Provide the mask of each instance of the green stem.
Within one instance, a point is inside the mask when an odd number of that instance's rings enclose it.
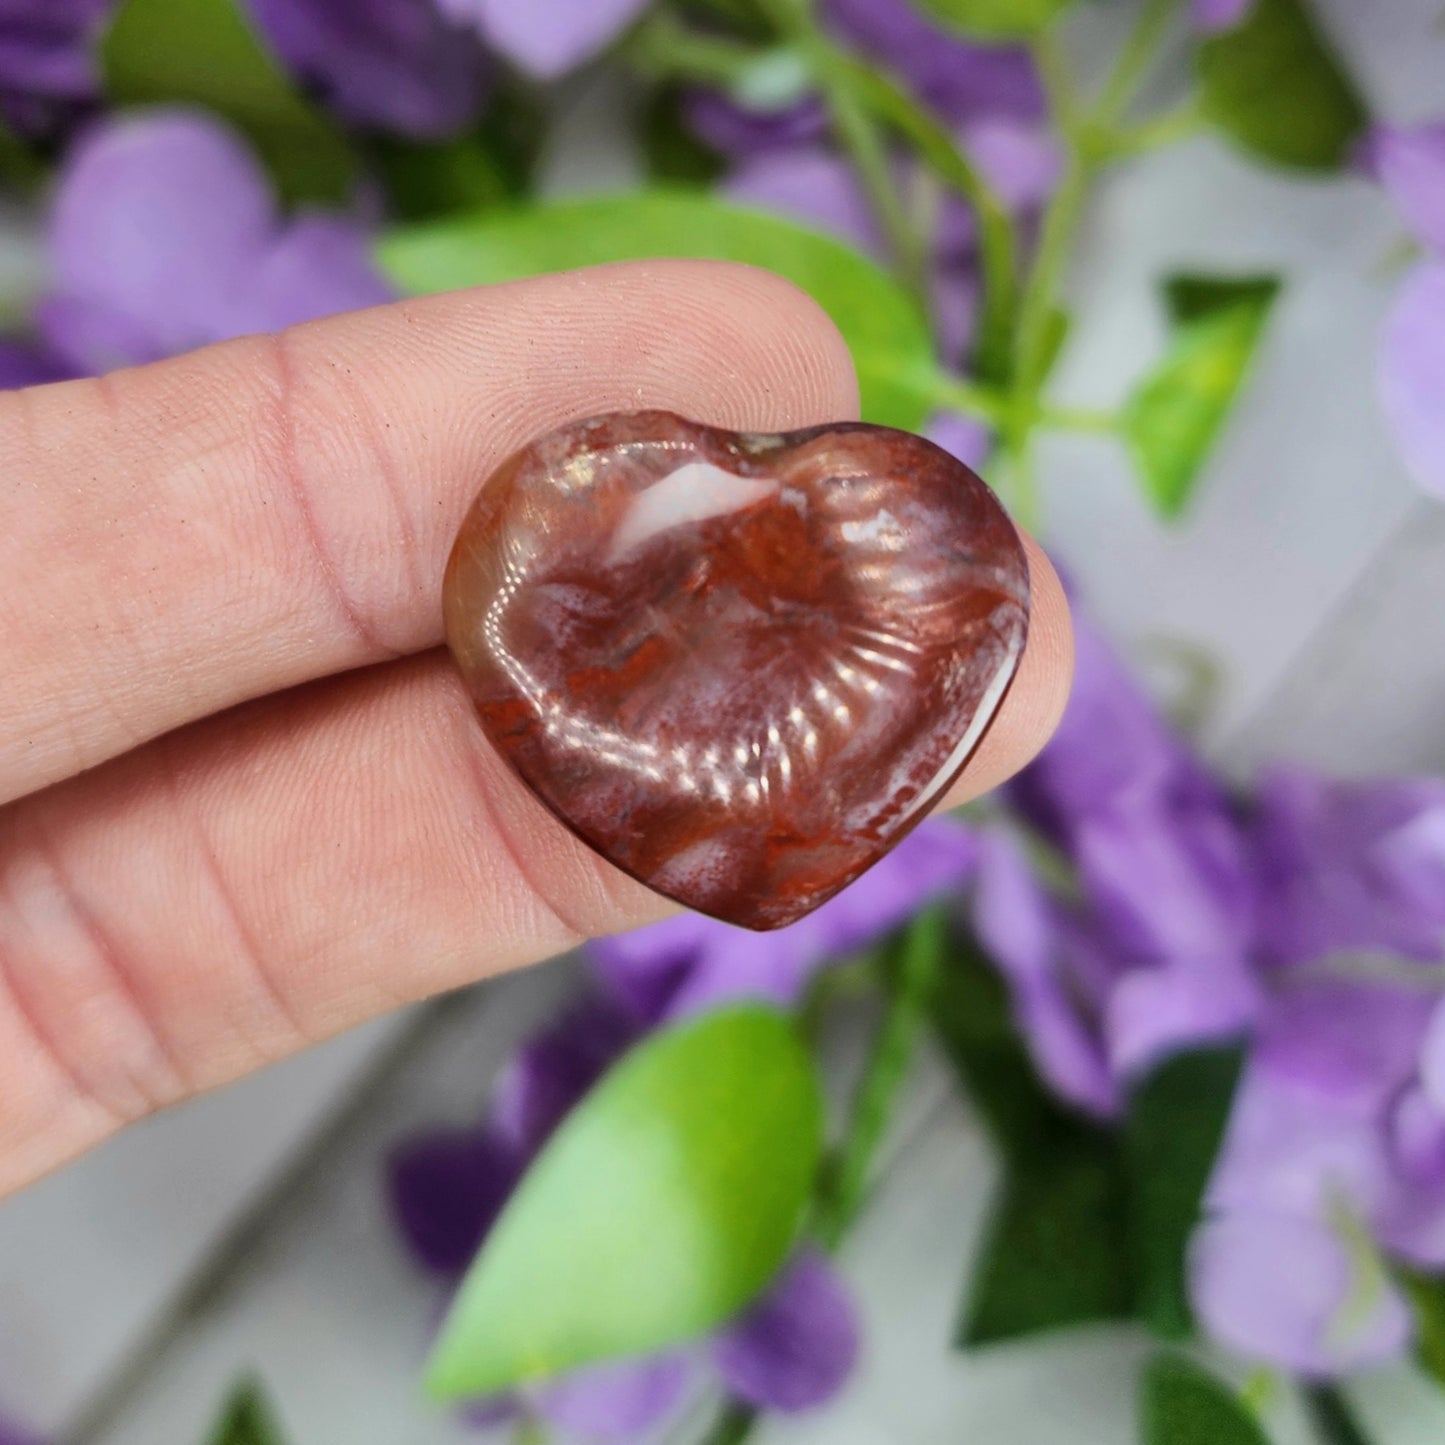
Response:
[[[1143,154],[1169,146],[1198,134],[1207,128],[1208,122],[1196,98],[1192,97],[1175,108],[1135,125],[1117,128],[1109,143],[1109,154],[1113,157],[1128,157]]]
[[[821,1244],[831,1252],[838,1247],[860,1214],[873,1178],[877,1155],[910,1069],[925,1010],[925,1003],[944,942],[946,914],[935,906],[915,918],[883,962],[889,977],[888,1001],[855,1097],[849,1127],[829,1171],[814,1229]]]
[[[904,279],[925,313],[929,308],[926,248],[910,219],[894,182],[884,137],[837,62],[837,51],[817,24],[812,0],[759,0],[761,8],[784,40],[795,44],[806,59],[824,95],[834,135],[851,160]]]
[[[1038,425],[1046,429],[1097,435],[1116,435],[1121,427],[1117,413],[1087,408],[1042,405],[1035,414],[1035,420]]]
[[[901,84],[854,55],[835,50],[831,60],[850,80],[855,92],[877,117],[915,147],[921,159],[942,183],[972,205],[979,223],[980,269],[983,287],[976,361],[977,373],[987,381],[1002,381],[1006,376],[1017,284],[1018,248],[1013,219],[1005,204],[953,137]]]
[[[1305,1388],[1303,1397],[1306,1410],[1322,1442],[1326,1445],[1371,1445],[1369,1437],[1361,1426],[1355,1413],[1338,1387],[1333,1385],[1317,1385]]]
[[[705,1439],[704,1445],[740,1445],[750,1437],[759,1420],[759,1412],[753,1407],[737,1402],[732,1402],[725,1406],[722,1413]]]
[[[744,43],[692,29],[667,12],[655,11],[626,41],[621,52],[624,58],[645,76],[655,80],[683,80],[732,88],[742,80],[764,52]]]
[[[1033,397],[1044,379],[1056,300],[1093,174],[1093,167],[1076,146],[1071,146],[1061,182],[1045,215],[1038,251],[1020,302],[1016,347],[1015,383],[1024,395]]]
[[[996,429],[1001,429],[1006,425],[1010,411],[1009,398],[1003,393],[957,377],[941,373],[936,378],[931,395],[931,402],[937,407],[962,413],[984,422]]]
[[[1154,61],[1175,12],[1178,0],[1145,0],[1140,16],[1127,40],[1101,93],[1092,117],[1097,126],[1109,128],[1117,124],[1135,98],[1138,89]]]

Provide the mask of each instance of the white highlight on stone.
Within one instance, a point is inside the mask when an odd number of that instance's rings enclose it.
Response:
[[[875,544],[886,550],[895,551],[902,550],[906,542],[906,535],[897,518],[886,509],[880,509],[873,517],[865,521],[850,520],[843,523],[840,530],[845,541],[856,544]]]
[[[745,509],[777,492],[777,482],[741,477],[705,461],[690,461],[664,477],[634,499],[614,535],[608,557],[609,564],[617,564],[660,533]]]

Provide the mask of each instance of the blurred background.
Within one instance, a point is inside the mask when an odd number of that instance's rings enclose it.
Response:
[[[0,221],[0,293],[12,322],[14,383],[84,373],[413,289],[404,248],[424,227],[582,196],[686,182],[833,234],[898,270],[858,188],[821,164],[838,153],[798,45],[769,29],[769,6],[371,0],[107,5],[105,0],[0,0],[0,70],[10,182]],[[1429,778],[1443,770],[1445,522],[1414,444],[1395,434],[1381,396],[1381,336],[1421,247],[1389,186],[1356,159],[1315,167],[1272,164],[1227,133],[1180,116],[1177,136],[1117,158],[1092,181],[1060,278],[1074,320],[1047,389],[1054,407],[1106,417],[1171,344],[1157,287],[1176,273],[1281,280],[1233,408],[1174,515],[1150,501],[1126,446],[1092,428],[1044,430],[1031,445],[1028,509],[1096,633],[1198,749],[1232,808],[1280,761],[1339,779]],[[603,1428],[560,1412],[477,1418],[424,1403],[418,1381],[448,1290],[417,1258],[398,1219],[397,1148],[410,1138],[482,1118],[503,1064],[592,984],[588,960],[564,959],[380,1021],[205,1099],[151,1120],[0,1206],[0,1413],[19,1439],[117,1445],[204,1440],[239,1377],[261,1380],[285,1441],[401,1445],[472,1439],[717,1439],[715,1380],[653,1419]],[[834,1256],[858,1336],[836,1383],[750,1426],[757,1440],[1054,1445],[1191,1438],[1142,1423],[1137,1373],[1156,1348],[1140,1318],[1072,1322],[956,1350],[958,1313],[997,1207],[1001,1151],[936,1041],[922,1036],[893,1104],[860,1213]],[[194,244],[170,198],[86,182],[116,127],[144,122],[154,101],[205,109],[204,87],[154,58],[157,39],[204,54],[218,27],[240,19],[272,60],[276,76],[349,152],[357,171],[325,204],[356,236],[359,274],[342,284],[334,251],[314,295],[300,263],[286,293],[229,322],[195,307],[134,341],[144,288],[102,278],[139,244],[162,256]],[[1416,1357],[1433,1324],[1424,1308],[1357,1351],[1256,1343],[1294,1331],[1297,1304],[1323,1339],[1337,1305],[1315,1256],[1255,1244],[1253,1274],[1282,1276],[1244,1326],[1194,1294],[1203,1329],[1174,1335],[1281,1445],[1320,1439],[1412,1445],[1445,1438],[1445,1395]],[[1413,128],[1445,114],[1445,15],[1438,0],[1309,0],[1315,23],[1347,65],[1375,127]],[[1048,51],[1085,96],[1102,85],[1149,5],[1113,0],[1059,8]],[[958,126],[937,93],[918,85],[930,114],[983,147],[1048,146],[1047,110],[987,98],[1015,83],[982,65]],[[816,1049],[833,1120],[844,1120],[878,1020],[878,999],[840,989]],[[1178,6],[1161,35],[1139,102],[1145,118],[1187,109],[1199,49],[1231,25]],[[988,417],[932,406],[919,419],[1019,504],[1021,464],[988,441]],[[810,21],[889,75],[901,72],[885,41],[907,4],[854,2]],[[306,194],[305,140],[252,149],[220,86],[210,119],[282,196]],[[940,354],[951,375],[989,382],[976,353],[977,247],[962,247],[963,341],[949,339],[945,280],[933,289]],[[1427,933],[1445,916],[1445,870],[1435,844],[1420,863],[1426,902],[1381,895],[1383,912],[1418,907]],[[1439,1273],[1434,1244],[1399,1248],[1383,1224],[1365,1248],[1377,1262]],[[1059,181],[1048,174],[1013,206],[1026,255]],[[1001,43],[976,31],[938,4],[916,12],[949,46]],[[1316,900],[1350,887],[1343,850],[1311,884]],[[142,37],[122,59],[104,51],[118,10]],[[1200,1033],[1246,1039],[1272,1027],[1251,1012]],[[745,76],[704,42],[754,47],[759,58]],[[1445,1175],[1424,1171],[1420,1210],[1445,1209]],[[963,881],[950,897],[987,943],[988,927]],[[1299,835],[1332,836],[1348,826],[1322,805]],[[1328,1174],[1301,1162],[1292,1177],[1334,1198]],[[1026,163],[1003,161],[997,183],[1029,189]],[[1351,1010],[1320,1050],[1347,1049]],[[1121,724],[1114,746],[1148,747]],[[135,310],[109,330],[93,314]],[[1344,940],[1374,957],[1385,940]]]

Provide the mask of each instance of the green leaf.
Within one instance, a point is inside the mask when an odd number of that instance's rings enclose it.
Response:
[[[1133,1299],[1129,1252],[1127,1190],[1117,1153],[1107,1135],[1085,1133],[1082,1128],[1079,1139],[1068,1147],[1049,1146],[1029,1167],[1012,1169],[1005,1182],[979,1255],[956,1340],[961,1347],[976,1346],[1083,1324],[1131,1318]]]
[[[817,1170],[822,1130],[821,1094],[811,1060],[787,1020],[760,1006],[720,1011],[650,1037],[623,1058],[566,1120],[524,1177],[463,1282],[430,1361],[427,1388],[441,1401],[481,1395],[595,1362],[652,1352],[701,1335],[737,1313],[773,1278],[795,1237]]]
[[[238,1384],[227,1401],[209,1439],[211,1445],[284,1445],[284,1438],[269,1402],[258,1381],[247,1379]]]
[[[942,966],[934,971],[929,1010],[936,1034],[963,1091],[1007,1164],[1026,1169],[1038,1158],[1097,1134],[1095,1127],[1060,1104],[1041,1083],[1012,1017],[1012,1008],[1004,983],[976,946],[956,940]]]
[[[919,0],[920,7],[934,18],[967,34],[989,40],[1019,39],[1038,34],[1047,29],[1073,0]]]
[[[1140,1435],[1142,1445],[1270,1445],[1256,1417],[1235,1393],[1196,1364],[1178,1355],[1159,1355],[1146,1364],[1141,1374],[1139,1397]]]
[[[663,256],[741,261],[771,270],[804,288],[828,311],[851,347],[862,387],[864,416],[870,421],[916,431],[929,411],[935,370],[927,327],[905,292],[883,268],[838,242],[777,217],[740,208],[700,193],[661,190],[524,207],[391,231],[379,245],[379,262],[404,291],[423,293],[484,284],[613,261]]]
[[[650,177],[655,181],[672,185],[708,185],[728,169],[728,161],[695,135],[686,125],[683,114],[684,91],[681,87],[667,86],[654,91],[645,104],[640,119],[642,149]]]
[[[121,0],[102,42],[101,58],[107,94],[116,105],[174,103],[202,106],[233,124],[252,140],[288,200],[338,203],[348,198],[354,175],[353,159],[343,136],[330,119],[303,99],[279,65],[264,48],[236,0]]]
[[[1401,1282],[1413,1307],[1416,1321],[1415,1353],[1420,1366],[1439,1383],[1445,1387],[1445,1278],[1428,1276],[1412,1272],[1401,1272]]]
[[[961,944],[935,973],[930,1012],[939,1040],[966,1093],[1004,1159],[1007,1173],[975,1263],[957,1332],[958,1345],[968,1347],[1079,1324],[1130,1317],[1133,1296],[1126,1177],[1116,1142],[1107,1132],[1058,1103],[1039,1080],[1014,1022],[1005,985],[976,948]]]
[[[1367,111],[1349,76],[1312,17],[1308,0],[1256,0],[1240,25],[1200,42],[1196,61],[1202,113],[1243,148],[1264,159],[1281,165],[1314,170],[1332,170],[1342,166],[1367,123]]]
[[[1157,1336],[1185,1340],[1193,1331],[1186,1281],[1186,1248],[1200,1215],[1202,1200],[1224,1135],[1244,1057],[1242,1046],[1202,1049],[1177,1055],[1164,1062],[1136,1087],[1130,1099],[1124,1134],[1124,1149],[1131,1183],[1130,1204],[1139,1312]]]
[[[416,221],[513,204],[527,192],[541,145],[545,120],[533,98],[518,88],[506,88],[494,99],[480,125],[463,135],[432,143],[378,133],[366,142],[367,157],[386,188],[390,212],[403,219]]]
[[[1161,515],[1174,518],[1184,510],[1250,368],[1280,285],[1274,277],[1227,279],[1186,276],[1165,283],[1173,326],[1166,358],[1140,383],[1127,402],[1122,415],[1123,428],[1137,459],[1146,491]]]

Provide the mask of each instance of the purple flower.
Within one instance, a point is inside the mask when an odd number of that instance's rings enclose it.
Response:
[[[1213,33],[1234,28],[1244,20],[1252,7],[1254,0],[1193,0],[1192,14],[1195,27],[1205,33]]]
[[[1396,1357],[1408,1346],[1412,1332],[1409,1312],[1386,1267],[1390,1256],[1433,1269],[1445,1261],[1445,1191],[1440,1190],[1441,1122],[1417,1086],[1418,1059],[1434,999],[1415,988],[1327,980],[1286,984],[1271,1006],[1240,1090],[1208,1199],[1209,1216],[1191,1249],[1191,1292],[1201,1319],[1216,1340],[1242,1353],[1310,1376],[1329,1377]]]
[[[647,8],[647,0],[514,0],[434,0],[440,10],[457,24],[472,24],[496,51],[532,76],[543,79],[555,79],[593,57],[614,40]]]
[[[945,122],[959,128],[993,122],[1041,129],[1046,116],[1045,99],[1028,51],[1018,47],[975,45],[933,25],[907,0],[826,0],[821,16],[839,40],[889,71]],[[816,94],[773,108],[755,107],[712,90],[690,92],[685,109],[688,122],[703,140],[726,155],[743,160],[774,150],[821,144],[829,135],[826,109]]]
[[[973,44],[930,23],[910,0],[825,0],[823,11],[826,22],[843,41],[896,75],[927,105],[945,119],[959,124],[986,116],[1041,121],[1047,108],[1037,73],[1027,50],[1020,47]]]
[[[791,1413],[812,1409],[834,1398],[854,1370],[860,1347],[858,1324],[849,1296],[825,1257],[817,1249],[803,1248],[769,1291],[712,1342],[712,1357],[731,1394],[755,1406]]]
[[[636,1019],[648,1024],[689,1015],[728,1001],[755,997],[784,1006],[795,1004],[814,975],[828,963],[862,949],[903,924],[927,902],[965,883],[977,858],[974,836],[958,824],[936,819],[919,827],[887,856],[836,897],[799,922],[771,933],[757,934],[695,914],[683,914],[656,925],[589,945],[589,956],[605,983]]]
[[[1445,122],[1413,128],[1377,127],[1362,147],[1362,160],[1394,200],[1418,241],[1431,253],[1410,271],[1387,317],[1381,339],[1380,384],[1383,409],[1404,462],[1419,486],[1437,497],[1445,497],[1445,324],[1440,320],[1445,313]]]
[[[646,1438],[671,1419],[704,1381],[709,1370],[740,1397],[763,1408],[794,1412],[831,1399],[850,1373],[858,1352],[858,1326],[848,1293],[820,1255],[804,1248],[758,1301],[704,1346],[582,1370],[519,1394],[480,1401],[466,1415],[477,1425],[491,1425],[527,1412],[582,1440],[632,1442]],[[402,1238],[419,1264],[454,1289],[531,1159],[570,1109],[640,1032],[638,1022],[612,999],[592,996],[528,1041],[504,1069],[486,1119],[474,1128],[431,1130],[402,1143],[390,1157],[387,1179],[390,1206]]]
[[[389,299],[391,293],[369,260],[363,230],[339,216],[308,212],[283,222],[266,177],[246,146],[220,124],[199,114],[165,110],[114,122],[94,132],[70,154],[58,180],[50,222],[51,288],[37,308],[36,321],[46,345],[62,363],[84,373],[155,360],[236,335],[268,330]]]
[[[1298,767],[1275,769],[1261,784],[1252,837],[1260,889],[1261,948],[1267,962],[1289,964],[1317,960],[1348,950],[1374,950],[1428,962],[1440,962],[1445,938],[1445,782],[1434,779],[1390,781],[1333,781]]]
[[[95,39],[113,0],[0,0],[0,113],[8,124],[28,134],[45,133],[97,100],[99,93],[99,73],[95,55]]]
[[[485,93],[486,59],[474,34],[447,19],[436,0],[245,0],[265,38],[297,75],[317,88],[328,103],[349,120],[421,137],[443,135],[459,130],[478,113]]]
[[[1385,189],[1403,215],[1412,233],[1424,246],[1445,255],[1445,121],[1412,128],[1377,126],[1363,145],[1365,164]]]
[[[1445,259],[1421,262],[1411,272],[1396,298],[1383,329],[1380,363],[1381,404],[1402,458],[1417,484],[1433,496],[1445,499],[1445,324]]]
[[[1204,1326],[1219,1344],[1244,1357],[1264,1361],[1308,1378],[1328,1378],[1399,1358],[1408,1347],[1413,1329],[1408,1304],[1378,1266],[1352,1257],[1347,1236],[1321,1222],[1266,1214],[1224,1216],[1205,1225],[1195,1234],[1190,1251],[1194,1306]]]
[[[1252,967],[1255,907],[1246,840],[1232,806],[1204,768],[1132,681],[1096,629],[1076,626],[1076,685],[1055,740],[1009,790],[1021,813],[1077,870],[1082,898],[1067,902],[1048,897],[1011,843],[992,842],[975,901],[975,925],[1013,987],[1016,1010],[1042,1072],[1066,1098],[1094,1113],[1108,1113],[1117,1105],[1119,1084],[1180,1048],[1249,1029],[1264,1002]]]
[[[70,378],[76,373],[44,349],[32,343],[0,339],[0,391],[16,389]]]

